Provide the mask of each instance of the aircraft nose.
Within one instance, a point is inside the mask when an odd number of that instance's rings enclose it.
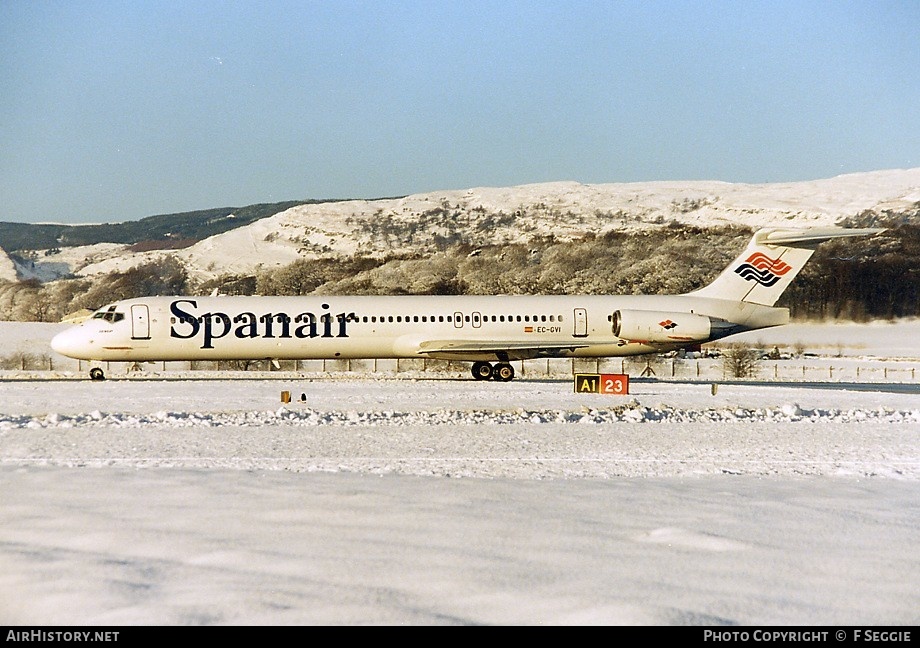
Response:
[[[79,351],[84,350],[86,342],[81,334],[82,332],[79,327],[75,327],[66,330],[54,336],[51,341],[51,348],[56,352],[62,355],[75,358],[79,357]]]

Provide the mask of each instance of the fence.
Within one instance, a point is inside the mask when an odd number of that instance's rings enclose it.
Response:
[[[333,360],[283,360],[274,365],[266,361],[245,363],[222,361],[173,361],[135,364],[120,362],[89,363],[84,361],[55,361],[47,366],[33,368],[86,375],[91,366],[101,366],[109,377],[148,375],[174,375],[192,373],[199,377],[289,377],[293,374],[318,374],[332,376],[364,376],[373,377],[401,376],[470,378],[470,363],[427,359],[371,360],[337,359]],[[679,358],[603,358],[599,359],[540,359],[512,362],[518,379],[556,379],[571,378],[574,373],[625,373],[638,378],[714,381],[736,380],[718,358],[683,359]],[[814,357],[785,360],[760,360],[755,365],[753,374],[747,379],[797,382],[916,382],[920,376],[920,359],[881,359],[861,357]]]

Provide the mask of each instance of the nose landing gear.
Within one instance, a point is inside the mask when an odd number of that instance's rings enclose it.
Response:
[[[103,369],[98,367],[93,367],[95,368],[90,369],[89,374],[91,380],[96,381],[100,381],[105,380],[105,377]]]
[[[507,382],[513,379],[515,374],[512,365],[506,362],[500,362],[493,366],[489,362],[473,362],[472,369],[472,375],[477,380],[486,380],[490,379],[502,382]]]

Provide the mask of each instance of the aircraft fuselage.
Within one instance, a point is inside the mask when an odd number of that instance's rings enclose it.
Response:
[[[144,297],[122,301],[97,311],[94,317],[55,338],[54,348],[67,356],[99,361],[367,358],[425,357],[464,360],[495,360],[495,352],[473,349],[477,344],[498,346],[509,342],[508,358],[625,356],[670,350],[711,339],[642,340],[619,337],[613,333],[612,314],[617,311],[695,314],[732,323],[731,333],[787,323],[787,310],[726,301],[680,296],[413,296],[195,297]],[[461,339],[468,344],[459,350],[425,351],[424,342]]]

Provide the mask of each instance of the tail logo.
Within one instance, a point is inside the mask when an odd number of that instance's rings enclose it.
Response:
[[[658,324],[665,329],[669,330],[672,329],[678,325],[670,319],[666,319]]]
[[[773,259],[760,252],[756,252],[746,259],[746,262],[741,265],[734,271],[747,281],[754,281],[766,287],[770,287],[776,284],[782,276],[788,273],[793,267],[777,258]]]

